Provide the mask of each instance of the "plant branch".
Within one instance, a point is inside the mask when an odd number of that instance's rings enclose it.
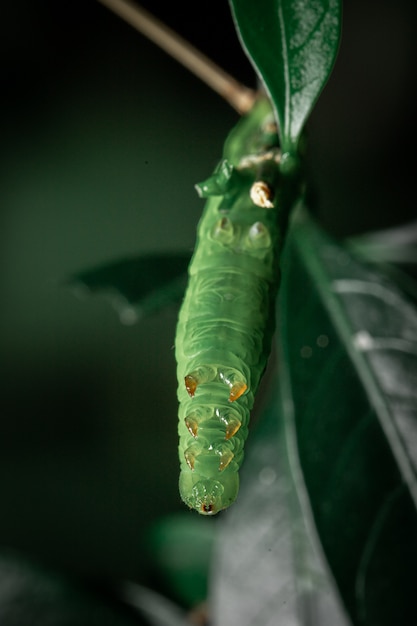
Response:
[[[144,9],[129,0],[97,0],[108,8],[187,68],[223,98],[242,115],[251,109],[256,97],[256,92],[240,83],[188,42]]]

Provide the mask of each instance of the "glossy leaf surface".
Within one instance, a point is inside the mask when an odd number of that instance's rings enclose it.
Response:
[[[269,0],[258,4],[252,0],[230,0],[237,28],[242,44],[271,97],[275,107],[281,132],[281,141],[284,152],[295,152],[303,126],[328,78],[334,63],[339,44],[341,4],[340,0]]]
[[[251,436],[241,474],[241,487],[238,500],[221,518],[212,562],[210,603],[214,624],[238,624],[242,626],[273,626],[277,624],[335,626],[350,626],[332,578],[322,557],[308,510],[304,506],[305,494],[303,486],[298,485],[300,497],[295,490],[295,481],[290,468],[290,457],[284,429],[285,412],[278,398],[264,414]],[[293,458],[291,462],[292,467],[297,461]]]
[[[287,420],[295,433],[300,461],[322,545],[354,624],[381,625],[417,622],[417,612],[414,596],[415,564],[417,560],[417,395],[417,311],[415,305],[397,285],[353,257],[305,218],[295,229],[287,250],[287,264],[282,287],[282,317],[281,330],[288,376],[282,375]]]

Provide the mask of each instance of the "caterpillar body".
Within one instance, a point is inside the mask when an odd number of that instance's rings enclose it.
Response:
[[[258,100],[250,112],[241,119],[226,141],[223,158],[212,176],[196,188],[207,201],[198,228],[197,243],[189,268],[189,282],[179,315],[175,342],[177,365],[179,412],[179,451],[181,467],[179,486],[182,499],[190,507],[203,514],[211,515],[229,506],[236,498],[239,486],[238,471],[243,459],[243,447],[247,436],[249,418],[256,392],[268,358],[274,326],[274,307],[279,280],[278,258],[282,241],[280,183],[280,155],[277,131],[270,105],[266,97]]]

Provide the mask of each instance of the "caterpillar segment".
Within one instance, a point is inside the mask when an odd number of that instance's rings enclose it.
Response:
[[[243,460],[243,448],[247,436],[250,412],[269,353],[274,324],[274,306],[278,284],[278,257],[281,244],[279,220],[279,153],[277,136],[270,107],[266,100],[260,100],[246,117],[241,120],[226,142],[223,158],[212,177],[197,186],[200,196],[208,199],[198,227],[197,243],[189,269],[189,282],[178,320],[176,342],[179,412],[180,494],[185,503],[202,514],[212,515],[227,507],[236,499],[239,487],[239,469]]]

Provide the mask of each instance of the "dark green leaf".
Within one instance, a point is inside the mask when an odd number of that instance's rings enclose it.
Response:
[[[134,257],[99,266],[91,270],[78,273],[71,277],[65,284],[77,289],[77,293],[106,293],[119,313],[123,323],[133,323],[143,316],[156,312],[169,304],[180,302],[184,294],[187,277],[187,267],[191,257],[190,253],[158,254]]]
[[[288,420],[294,419],[299,456],[315,520],[322,544],[346,605],[355,624],[386,626],[417,623],[417,605],[415,601],[415,572],[417,560],[417,393],[417,311],[415,306],[394,283],[354,258],[342,247],[326,236],[307,218],[303,218],[289,238],[282,290],[282,316],[281,331],[289,377],[282,376]]]
[[[211,520],[207,524],[207,519],[200,516],[191,515],[184,513],[162,519],[152,527],[148,544],[151,551],[152,561],[160,578],[165,581],[167,587],[176,600],[186,607],[191,609],[207,600],[207,582],[212,548],[216,530],[217,521]]]
[[[229,511],[222,514],[213,560],[210,605],[214,623],[244,626],[274,626],[278,624],[290,624],[294,626],[346,626],[350,623],[345,614],[333,581],[323,560],[306,507],[297,497],[290,469],[289,455],[283,426],[284,416],[281,404],[276,402],[263,415],[249,442],[247,456],[241,472],[241,487],[238,500]],[[292,458],[293,471],[297,462]]]
[[[303,126],[328,78],[335,60],[339,44],[341,11],[341,0],[266,0],[261,3],[250,0],[230,0],[238,33],[250,59],[267,89],[275,107],[281,131],[281,141],[284,152],[295,152]]]

